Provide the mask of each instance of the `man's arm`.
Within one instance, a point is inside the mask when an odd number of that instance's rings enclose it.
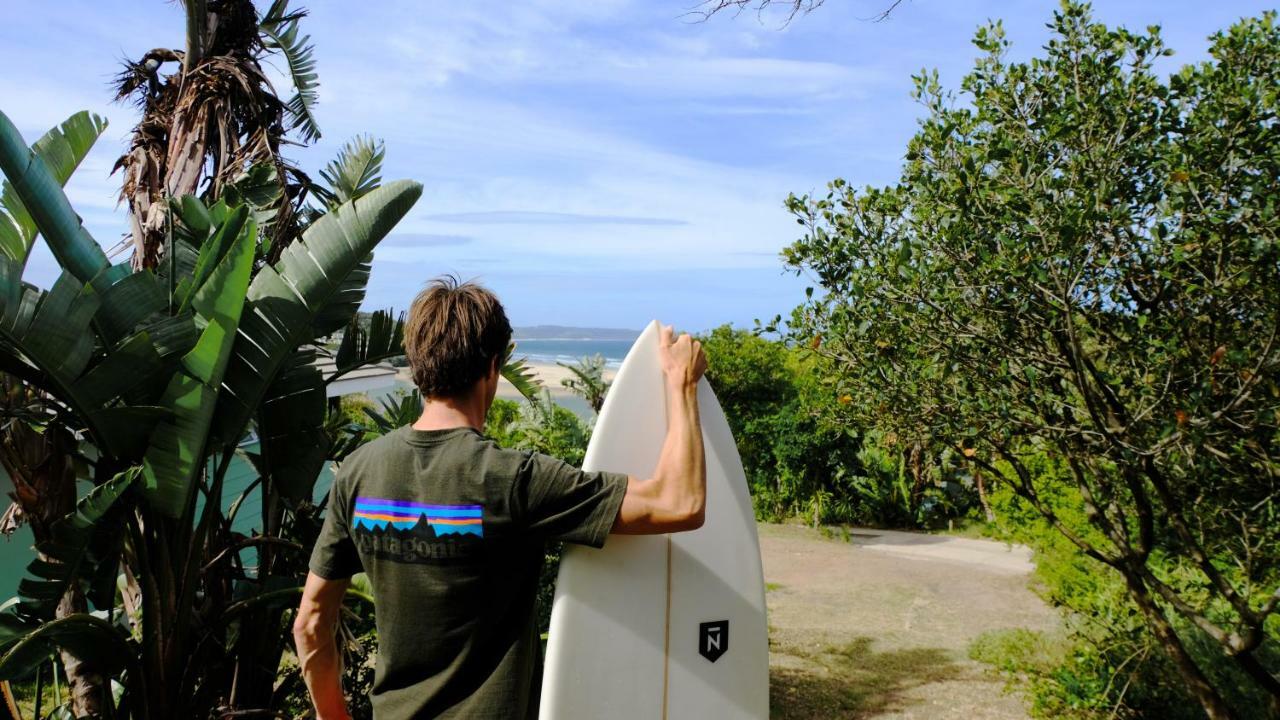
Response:
[[[317,713],[316,720],[349,720],[341,683],[341,657],[336,642],[336,626],[344,595],[350,580],[328,580],[314,573],[309,573],[304,587],[302,599],[293,626],[293,633],[302,675],[309,690]]]
[[[672,327],[662,327],[659,352],[665,380],[667,409],[667,434],[653,478],[641,480],[631,477],[612,532],[622,534],[656,534],[698,529],[704,522],[706,469],[697,398],[697,385],[706,368],[706,359],[699,343],[685,334],[674,340]]]

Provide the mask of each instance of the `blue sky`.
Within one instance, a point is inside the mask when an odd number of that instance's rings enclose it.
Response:
[[[787,194],[817,191],[837,175],[859,185],[892,183],[921,110],[909,97],[912,73],[937,67],[946,85],[955,88],[977,53],[968,40],[987,18],[1002,18],[1019,58],[1039,51],[1056,1],[906,0],[885,23],[868,21],[888,0],[834,0],[785,26],[780,15],[724,14],[702,24],[685,15],[697,0],[311,1],[305,27],[318,47],[321,142],[292,152],[306,170],[315,171],[351,136],[366,132],[385,139],[389,150],[385,178],[414,177],[426,186],[420,203],[378,251],[366,307],[405,307],[423,282],[442,271],[480,279],[501,294],[514,323],[640,327],[654,316],[691,330],[785,314],[802,299],[805,280],[785,274],[776,254],[799,230],[781,206]],[[5,0],[7,22],[0,27],[0,106],[30,140],[78,109],[107,115],[112,125],[67,189],[72,201],[99,242],[113,245],[126,226],[116,203],[119,178],[108,175],[136,119],[131,106],[112,104],[107,85],[121,59],[182,42],[180,7],[160,0]],[[1176,55],[1167,67],[1204,58],[1209,32],[1274,5],[1246,0],[1103,1],[1094,4],[1099,19],[1136,28],[1158,23]],[[57,270],[46,250],[34,256],[26,279],[47,286]]]

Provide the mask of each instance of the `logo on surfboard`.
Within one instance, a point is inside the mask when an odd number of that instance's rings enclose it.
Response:
[[[729,634],[729,620],[719,620],[699,623],[699,654],[711,662],[715,662],[728,650]]]

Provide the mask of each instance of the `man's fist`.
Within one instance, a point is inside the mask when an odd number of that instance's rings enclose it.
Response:
[[[700,343],[684,332],[676,338],[672,327],[663,325],[661,329],[659,346],[660,364],[668,382],[690,387],[694,386],[703,375],[707,367],[707,360]]]

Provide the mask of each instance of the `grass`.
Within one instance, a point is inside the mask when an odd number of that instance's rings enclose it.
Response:
[[[784,586],[779,583],[770,582],[766,582],[765,586],[766,592],[772,592],[783,588]]]
[[[23,718],[35,718],[36,681],[32,680],[12,681],[10,685],[18,711]],[[42,689],[41,715],[46,715],[61,703],[68,701],[67,689],[62,678],[59,678],[59,686],[55,689],[47,677]],[[56,690],[60,692],[55,696]]]
[[[960,678],[964,672],[950,651],[939,648],[913,648],[876,651],[871,637],[860,637],[847,644],[823,646],[812,650],[795,646],[774,648],[774,652],[784,653],[796,662],[772,669],[770,680],[771,717],[780,720],[798,720],[812,718],[861,717],[884,712],[891,712],[906,705],[904,694],[915,687]]]

